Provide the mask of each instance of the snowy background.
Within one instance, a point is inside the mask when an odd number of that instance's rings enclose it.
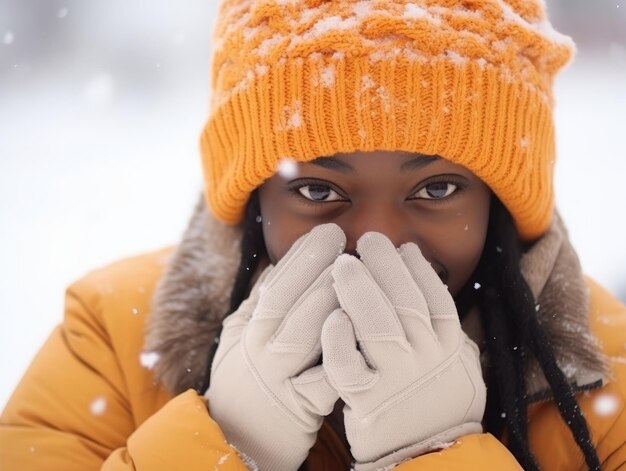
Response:
[[[62,319],[64,287],[90,270],[119,258],[173,244],[179,239],[201,189],[197,141],[207,110],[210,37],[216,1],[183,0],[142,2],[129,0],[90,1],[26,0],[0,0],[0,409],[4,406],[21,375],[55,324]],[[580,49],[576,61],[558,78],[556,115],[558,139],[557,197],[586,272],[626,300],[626,183],[626,0],[547,0],[555,28],[574,37]]]

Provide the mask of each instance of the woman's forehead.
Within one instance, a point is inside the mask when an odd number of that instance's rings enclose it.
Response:
[[[468,175],[473,175],[471,171],[462,166],[437,155],[431,155],[402,151],[373,151],[365,152],[357,151],[349,153],[338,153],[331,156],[319,157],[311,161],[297,164],[302,168],[318,167],[334,171],[346,175],[357,175],[371,171],[392,172],[396,174],[409,174],[427,168],[435,168],[442,171],[451,172],[458,172]]]

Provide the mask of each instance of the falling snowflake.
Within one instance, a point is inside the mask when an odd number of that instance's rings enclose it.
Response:
[[[107,406],[107,401],[105,397],[103,396],[98,396],[90,405],[90,412],[94,415],[98,416],[102,415],[105,411]]]
[[[618,399],[616,396],[609,394],[604,394],[599,396],[594,400],[593,407],[594,412],[599,416],[606,417],[604,416],[614,415],[617,411],[620,404]]]
[[[57,16],[59,19],[63,19],[66,18],[69,12],[68,8],[63,7],[58,11]]]
[[[294,159],[288,158],[284,158],[279,161],[277,168],[277,171],[280,176],[286,179],[294,178],[297,174],[297,164]]]
[[[7,31],[4,35],[3,41],[5,45],[8,45],[13,43],[14,41],[14,35],[12,31]]]
[[[140,355],[140,364],[144,367],[151,370],[160,359],[160,355],[156,352],[142,352]]]
[[[102,106],[108,104],[113,96],[114,88],[114,83],[113,78],[108,74],[104,73],[92,77],[86,85],[83,92],[84,97],[89,104],[95,106]]]

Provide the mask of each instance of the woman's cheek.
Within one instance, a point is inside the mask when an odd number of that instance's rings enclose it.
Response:
[[[279,225],[275,221],[273,225],[271,220],[263,223],[263,234],[268,255],[270,262],[275,265],[287,252],[290,246],[290,238],[285,236],[286,235],[279,230]]]
[[[299,238],[309,232],[315,226],[310,224],[299,224],[292,218],[285,218],[279,217],[273,218],[270,216],[263,219],[263,234],[268,255],[271,263],[275,265],[289,250]]]
[[[456,295],[467,282],[476,268],[480,260],[484,246],[486,232],[478,228],[474,230],[467,228],[462,236],[455,240],[451,240],[445,249],[446,257],[445,262],[449,271],[449,288],[452,294]]]

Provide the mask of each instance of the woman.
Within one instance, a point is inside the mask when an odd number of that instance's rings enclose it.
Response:
[[[177,249],[126,260],[91,274],[68,289],[66,317],[29,369],[2,416],[0,456],[13,469],[348,469],[353,462],[356,469],[520,469],[618,469],[626,463],[626,366],[616,358],[626,339],[626,308],[590,280],[585,280],[554,207],[552,188],[554,149],[551,83],[555,73],[571,58],[572,43],[551,29],[540,1],[256,1],[224,1],[216,28],[211,113],[201,140],[208,207],[201,203]]]

